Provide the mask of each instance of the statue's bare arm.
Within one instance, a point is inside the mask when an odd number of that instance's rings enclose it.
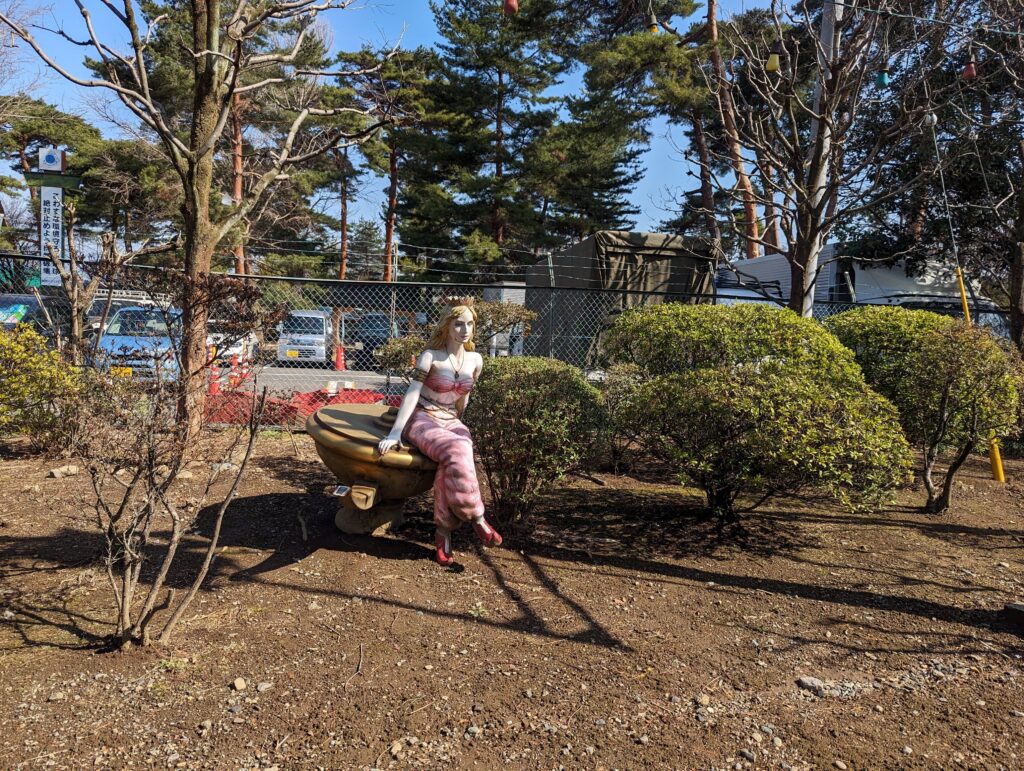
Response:
[[[388,436],[379,442],[378,449],[382,455],[400,446],[402,434],[418,403],[423,384],[421,380],[415,378],[409,385],[399,409],[394,425]],[[419,356],[415,367],[422,372],[429,373],[433,360],[433,354],[428,349]]]

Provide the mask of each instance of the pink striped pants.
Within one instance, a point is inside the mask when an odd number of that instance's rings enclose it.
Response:
[[[484,506],[475,470],[472,440],[469,429],[457,418],[435,414],[418,407],[410,419],[403,433],[403,438],[425,455],[439,464],[433,484],[434,501],[434,522],[439,527],[452,530],[464,521],[469,521],[484,514]]]

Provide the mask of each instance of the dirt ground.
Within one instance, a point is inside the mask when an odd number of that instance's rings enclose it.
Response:
[[[111,615],[85,476],[45,479],[56,463],[17,456],[0,461],[0,768],[566,768],[1024,768],[1024,645],[999,614],[1005,602],[1024,600],[1024,462],[1008,461],[1008,485],[989,482],[985,458],[971,460],[951,512],[939,518],[920,514],[921,491],[907,490],[892,509],[863,517],[788,499],[748,517],[746,541],[721,543],[712,528],[694,517],[695,492],[627,477],[603,476],[605,487],[577,478],[546,495],[533,536],[487,552],[473,545],[471,532],[456,534],[459,565],[448,571],[430,562],[429,496],[413,502],[409,523],[382,538],[343,536],[334,530],[328,475],[308,445],[268,436],[228,516],[212,575],[171,645],[116,654],[99,650]],[[174,580],[183,586],[197,563],[213,511],[203,513]]]

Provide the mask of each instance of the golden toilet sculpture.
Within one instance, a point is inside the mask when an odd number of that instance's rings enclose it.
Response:
[[[307,419],[306,429],[314,441],[319,456],[340,482],[341,502],[335,518],[335,525],[345,533],[366,534],[403,522],[402,510],[405,500],[428,490],[432,487],[437,464],[414,449],[398,449],[381,456],[376,446],[389,432],[397,415],[397,409],[380,404],[337,404],[320,408]]]

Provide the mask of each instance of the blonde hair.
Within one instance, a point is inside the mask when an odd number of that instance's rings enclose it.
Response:
[[[447,342],[451,322],[468,310],[474,323],[474,333],[478,315],[472,306],[460,304],[447,309],[430,336],[427,345],[427,349],[439,350],[444,348]],[[465,350],[474,352],[475,346],[472,337],[464,345]]]

